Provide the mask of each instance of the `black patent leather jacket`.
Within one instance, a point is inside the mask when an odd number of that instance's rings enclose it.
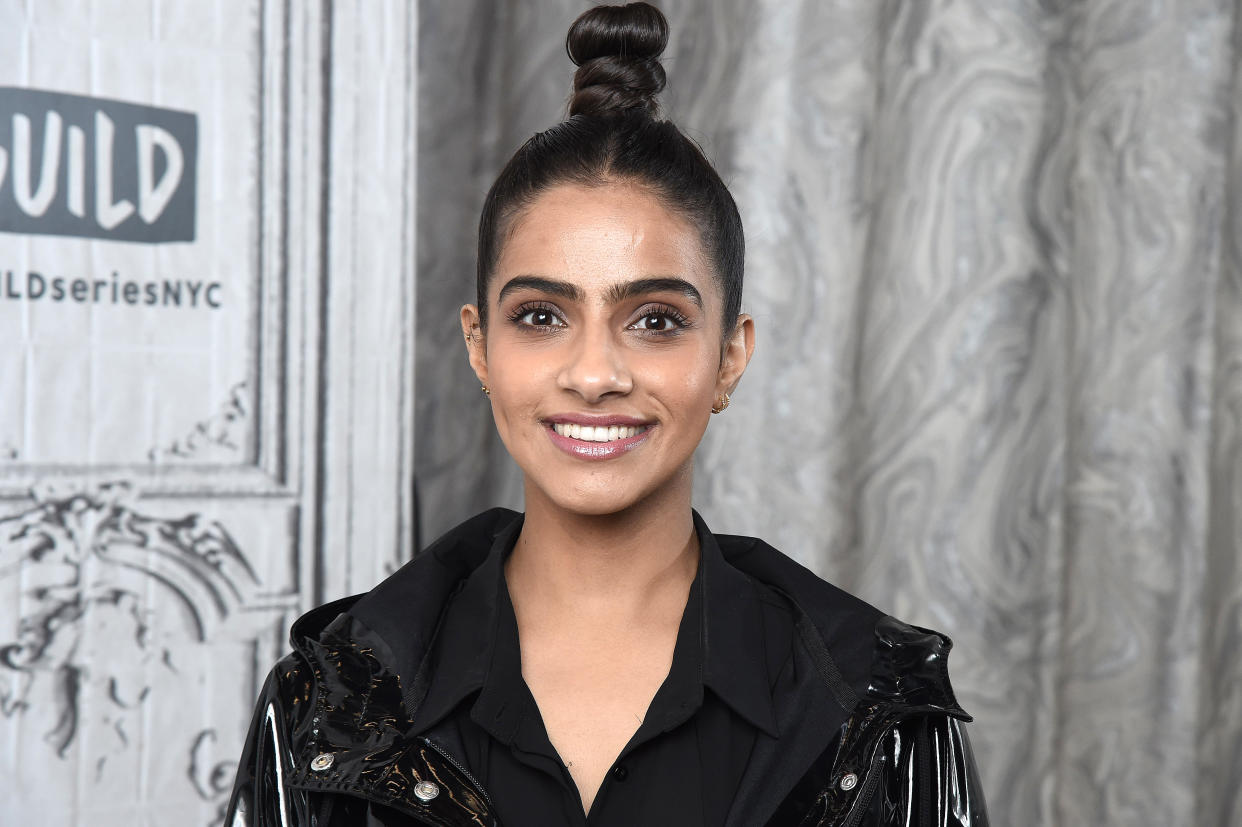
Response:
[[[962,724],[970,719],[955,701],[945,670],[950,640],[935,632],[906,625],[844,595],[759,540],[716,535],[726,559],[788,601],[797,617],[795,652],[801,677],[795,703],[788,703],[786,724],[767,752],[756,748],[726,824],[739,827],[898,826],[973,827],[988,824],[976,768]],[[293,624],[293,651],[273,668],[257,702],[225,823],[231,827],[438,826],[500,827],[487,793],[465,767],[449,732],[411,732],[412,713],[426,692],[428,657],[413,677],[405,680],[396,670],[392,642],[353,614],[358,596],[316,608]],[[413,640],[414,651],[429,652],[439,614],[454,585],[482,559],[498,527],[517,516],[497,508],[461,525],[392,578],[390,597],[401,612],[403,645]],[[851,675],[841,671],[832,651],[865,630],[874,643],[869,675]],[[827,595],[834,612],[816,611]]]

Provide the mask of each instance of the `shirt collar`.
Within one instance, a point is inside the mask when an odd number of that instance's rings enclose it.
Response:
[[[692,514],[700,543],[703,580],[704,654],[703,682],[735,712],[774,738],[779,734],[772,699],[772,688],[783,660],[779,652],[773,652],[774,658],[769,658],[768,647],[771,642],[765,642],[765,621],[757,583],[726,561],[714,536],[697,511]]]
[[[458,591],[451,597],[433,642],[432,678],[425,699],[413,715],[413,732],[422,732],[442,720],[466,697],[486,685],[501,614],[499,608],[504,559],[515,543],[524,519],[520,514],[495,534],[488,557],[463,581]]]
[[[668,720],[644,722],[665,730],[688,718],[701,703],[703,686],[708,688],[744,719],[775,738],[778,732],[770,687],[775,680],[764,636],[764,615],[755,582],[725,560],[716,539],[696,511],[693,516],[701,551],[700,566],[687,603],[687,614],[680,625],[670,677],[657,693],[658,708],[667,710]],[[414,715],[413,732],[423,732],[451,713],[470,694],[482,690],[471,716],[497,736],[512,743],[522,722],[521,705],[509,690],[515,686],[522,687],[516,630],[503,578],[503,561],[515,543],[523,521],[521,515],[499,531],[484,562],[468,576],[446,610],[434,643],[433,677],[425,699]]]

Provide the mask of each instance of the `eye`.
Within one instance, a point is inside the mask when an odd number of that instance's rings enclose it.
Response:
[[[640,317],[628,327],[634,329],[657,333],[669,333],[688,326],[688,320],[681,314],[669,307],[646,308]]]
[[[510,320],[520,326],[540,328],[562,327],[566,324],[554,307],[540,305],[524,305],[515,309],[509,316]]]
[[[523,323],[535,326],[557,326],[564,323],[552,312],[545,309],[536,309],[525,313],[519,318]]]
[[[649,313],[644,316],[635,323],[634,327],[641,329],[663,331],[674,329],[678,326],[667,314],[661,313]]]

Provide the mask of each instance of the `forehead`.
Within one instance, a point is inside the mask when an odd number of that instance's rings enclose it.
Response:
[[[545,276],[573,282],[588,294],[603,293],[618,282],[666,276],[684,279],[697,287],[706,301],[719,300],[719,290],[696,228],[640,185],[613,183],[598,186],[560,185],[546,190],[516,218],[507,235],[495,270],[498,283],[519,275]]]

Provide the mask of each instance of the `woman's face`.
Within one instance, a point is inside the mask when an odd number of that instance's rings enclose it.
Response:
[[[753,348],[753,323],[745,316],[722,346],[722,295],[696,230],[641,187],[619,183],[592,188],[565,184],[544,192],[513,224],[489,286],[488,329],[483,337],[476,308],[468,304],[461,313],[475,374],[487,386],[499,436],[526,475],[528,502],[536,495],[577,514],[613,514],[657,494],[689,495],[693,452],[701,439],[717,398],[735,387]]]

